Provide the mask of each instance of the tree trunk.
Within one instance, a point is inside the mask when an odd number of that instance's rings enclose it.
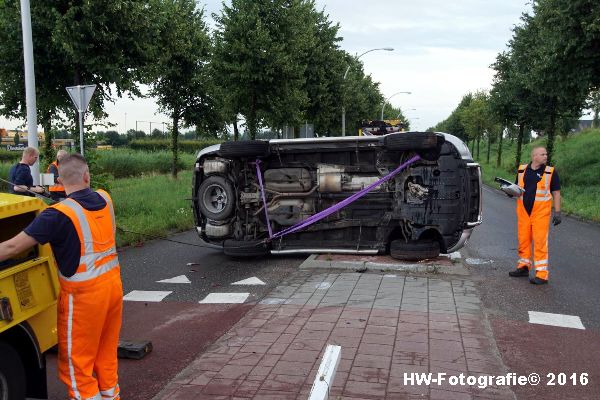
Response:
[[[238,141],[239,139],[239,131],[237,123],[238,122],[237,115],[236,116],[233,121],[234,137],[234,141]]]
[[[516,154],[515,165],[515,169],[519,169],[518,168],[521,163],[521,156],[523,140],[525,125],[524,123],[520,123],[519,126],[519,132],[517,138],[517,145]]]
[[[477,160],[481,159],[480,158],[480,147],[481,135],[482,134],[478,133],[477,138]]]
[[[501,129],[500,129],[498,141],[498,150],[496,166],[499,167],[501,166],[502,162],[502,156],[503,138],[504,128],[503,128]]]
[[[491,136],[490,132],[488,132],[487,137],[488,137],[487,144],[487,150],[486,163],[489,164],[490,162],[490,156],[491,140]]]
[[[554,149],[555,134],[556,124],[556,114],[554,106],[550,115],[549,128],[547,134],[547,149],[546,147],[548,157],[547,160],[547,164],[550,164],[551,162]]]
[[[178,134],[179,114],[179,110],[175,108],[173,115],[173,126],[171,134],[172,144],[172,155],[173,153],[172,162],[173,160],[172,169],[172,177],[177,178],[178,169],[177,171],[178,158]]]
[[[256,99],[256,95],[252,93],[251,101],[251,105],[249,113],[247,124],[249,131],[251,140],[255,140],[257,131],[257,120]]]

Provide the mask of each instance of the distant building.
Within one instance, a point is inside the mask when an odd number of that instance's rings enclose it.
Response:
[[[591,119],[581,119],[577,121],[577,125],[570,131],[575,132],[579,132],[585,129],[588,129],[592,128],[592,124],[593,120]]]

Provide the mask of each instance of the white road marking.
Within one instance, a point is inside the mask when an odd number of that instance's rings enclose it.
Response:
[[[157,283],[191,283],[191,282],[187,277],[186,275],[182,275],[171,278],[157,281]]]
[[[160,302],[167,296],[173,292],[171,291],[145,291],[133,290],[123,297],[123,301],[132,301],[155,302]]]
[[[265,285],[265,282],[256,277],[253,277],[232,283],[231,285]]]
[[[398,276],[394,274],[393,274],[387,274],[382,277],[387,278],[394,278]]]
[[[530,323],[547,325],[554,326],[571,328],[578,329],[586,329],[578,316],[574,316],[568,315],[529,311],[529,321]]]
[[[211,304],[223,304],[240,303],[244,303],[248,297],[249,297],[250,293],[211,293],[198,303]]]

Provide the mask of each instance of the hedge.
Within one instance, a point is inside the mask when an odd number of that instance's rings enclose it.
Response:
[[[151,151],[166,151],[171,149],[171,141],[167,139],[137,139],[129,142],[129,147],[134,150]],[[213,139],[205,139],[201,140],[182,140],[178,141],[178,147],[180,151],[188,153],[195,153],[204,148],[212,145],[221,143],[223,140]]]

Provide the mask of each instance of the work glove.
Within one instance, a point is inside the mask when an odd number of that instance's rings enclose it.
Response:
[[[553,217],[552,220],[553,225],[555,226],[561,223],[562,222],[562,218],[560,210],[559,212],[555,212]]]

